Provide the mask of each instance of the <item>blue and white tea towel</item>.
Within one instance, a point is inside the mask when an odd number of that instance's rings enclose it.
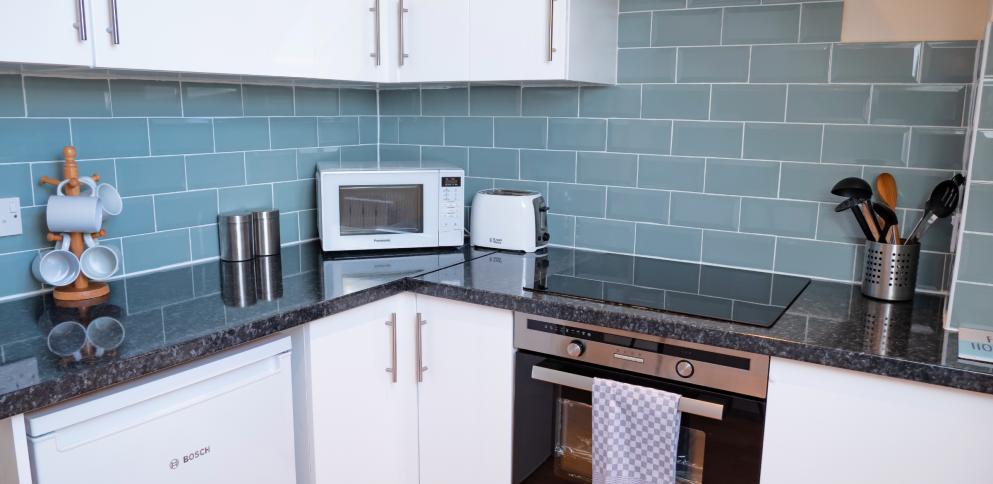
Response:
[[[680,395],[659,390],[603,379],[593,379],[592,396],[593,484],[671,484],[675,482],[678,440],[681,414],[678,408]]]

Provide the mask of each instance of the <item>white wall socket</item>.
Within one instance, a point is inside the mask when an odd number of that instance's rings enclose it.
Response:
[[[21,209],[18,196],[11,198],[0,198],[0,237],[7,236],[18,235],[22,234],[22,222]]]

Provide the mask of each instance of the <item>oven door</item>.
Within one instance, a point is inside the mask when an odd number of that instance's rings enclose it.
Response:
[[[322,181],[320,189],[322,249],[326,251],[337,251],[432,247],[438,246],[439,184],[439,174],[435,171],[392,171],[388,172],[358,171],[354,172],[333,172],[321,173]]]
[[[519,351],[516,362],[514,444],[514,484],[576,484],[592,482],[592,395],[588,388],[590,378],[602,378],[655,388],[682,395],[681,431],[679,436],[676,483],[685,484],[759,484],[765,408],[765,402],[761,399],[708,390],[627,372]]]

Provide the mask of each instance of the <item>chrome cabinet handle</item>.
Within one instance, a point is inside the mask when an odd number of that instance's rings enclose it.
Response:
[[[80,42],[84,42],[88,40],[86,15],[85,8],[85,0],[77,0],[77,15],[78,37]]]
[[[396,313],[391,313],[390,319],[384,323],[391,328],[390,344],[391,352],[391,363],[389,368],[386,368],[386,372],[391,374],[391,383],[397,383],[397,336],[396,317]]]
[[[403,66],[408,55],[405,52],[404,29],[404,14],[410,11],[404,7],[404,0],[398,0],[398,62],[399,66]]]
[[[120,40],[119,17],[117,0],[110,0],[111,14],[111,27],[107,30],[112,36],[112,44],[117,45],[121,44]]]
[[[423,373],[429,369],[425,366],[423,366],[422,331],[422,326],[428,323],[427,321],[422,319],[421,313],[417,313],[416,317],[415,338],[415,349],[416,379],[418,383],[423,382]]]
[[[381,65],[381,43],[380,20],[381,13],[380,6],[380,0],[375,0],[374,7],[369,8],[369,11],[374,13],[374,26],[375,38],[374,42],[375,48],[374,52],[370,54],[370,57],[374,58],[376,67]]]
[[[547,49],[546,62],[553,62],[553,54],[557,51],[554,47],[554,12],[555,0],[548,0],[548,17],[547,36],[548,34],[547,43]]]

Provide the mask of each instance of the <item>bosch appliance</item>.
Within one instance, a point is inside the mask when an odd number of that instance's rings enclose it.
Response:
[[[322,251],[345,251],[462,246],[464,239],[464,171],[456,169],[344,169],[321,163],[317,170],[318,222]]]
[[[547,218],[548,207],[543,196],[538,192],[522,190],[498,189],[488,189],[477,192],[473,199],[471,214],[472,226],[470,232],[471,244],[478,247],[484,247],[514,251],[533,252],[547,246],[550,236],[548,231]]]

